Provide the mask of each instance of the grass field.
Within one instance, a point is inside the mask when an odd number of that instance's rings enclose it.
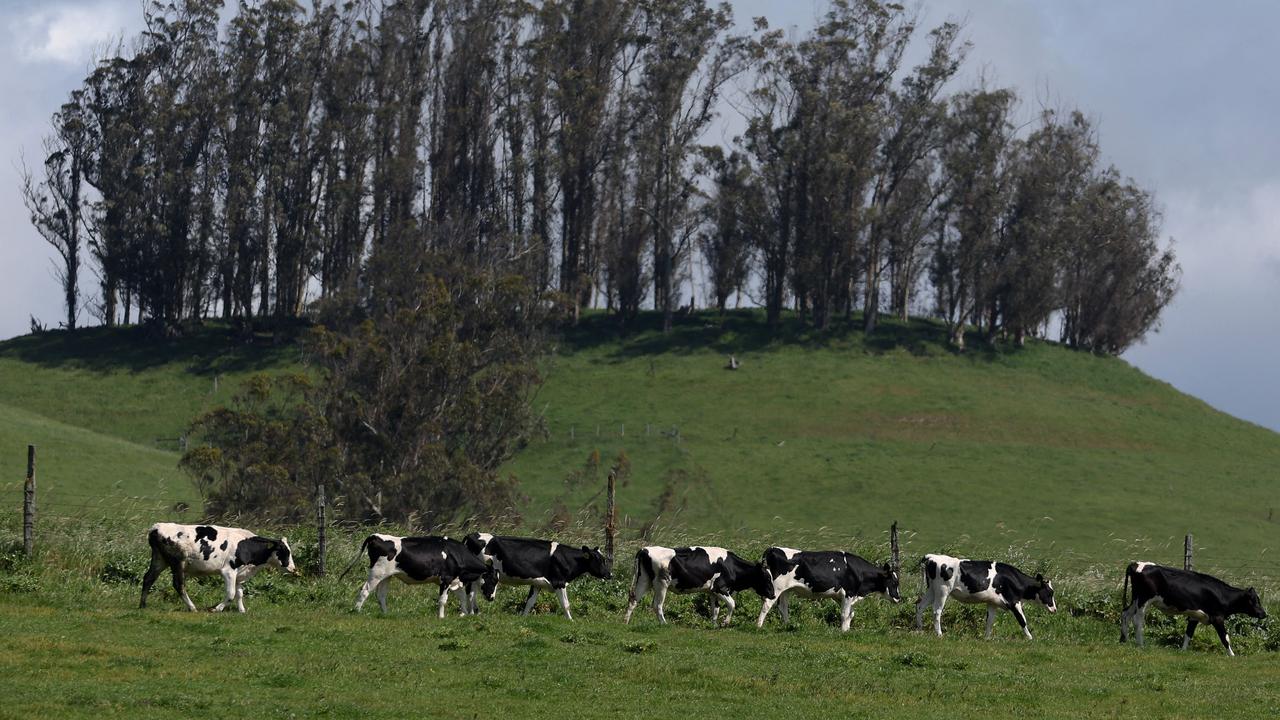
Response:
[[[1112,578],[1065,578],[1057,582],[1059,613],[1031,605],[1027,615],[1036,640],[1025,641],[1010,615],[1000,615],[993,640],[981,640],[984,611],[951,603],[944,616],[945,637],[912,631],[917,582],[907,577],[900,606],[875,597],[858,604],[851,633],[838,633],[835,602],[796,600],[787,626],[773,613],[761,630],[753,626],[759,602],[744,592],[731,628],[714,628],[694,597],[668,596],[668,626],[659,626],[646,603],[627,627],[621,623],[630,571],[622,561],[613,581],[582,580],[571,586],[572,624],[553,612],[546,595],[531,618],[515,616],[525,593],[508,587],[476,617],[435,618],[435,589],[394,584],[385,617],[371,602],[361,615],[348,610],[362,574],[359,568],[344,580],[262,573],[247,586],[247,615],[184,612],[163,576],[146,610],[136,610],[139,576],[146,566],[143,519],[135,517],[93,523],[64,521],[48,528],[36,562],[26,562],[10,549],[0,560],[0,718],[199,717],[638,717],[939,717],[978,713],[1023,717],[1256,718],[1280,713],[1280,675],[1275,669],[1280,623],[1236,620],[1230,628],[1239,657],[1225,658],[1212,631],[1202,630],[1189,653],[1177,651],[1183,625],[1152,612],[1146,649],[1116,643],[1119,600]],[[331,568],[345,563],[355,550],[359,533],[337,533]],[[221,586],[208,578],[194,583],[190,594],[202,608],[217,602]],[[305,567],[312,545],[290,532]],[[755,536],[737,543],[753,551],[774,539]],[[820,532],[802,541],[823,545],[833,538]],[[17,528],[6,520],[0,533],[12,539]],[[665,535],[657,539],[671,544],[694,539]]]
[[[604,470],[621,450],[632,462],[632,477],[618,492],[627,534],[656,519],[660,525],[736,537],[827,528],[839,539],[883,541],[890,521],[901,522],[908,556],[940,549],[966,554],[973,545],[1026,548],[1075,573],[1136,557],[1177,562],[1185,532],[1195,532],[1198,566],[1235,577],[1280,575],[1271,559],[1280,523],[1275,468],[1280,466],[1280,435],[1225,415],[1114,358],[1099,358],[1045,343],[993,350],[975,338],[962,356],[944,347],[942,329],[927,321],[888,322],[870,338],[844,323],[822,333],[791,323],[775,338],[757,313],[683,318],[670,336],[656,331],[657,317],[643,316],[639,333],[619,337],[607,316],[590,315],[559,342],[536,402],[547,427],[503,470],[517,475],[530,502],[522,510],[530,532],[546,527],[552,514],[586,516],[599,511]],[[241,381],[253,373],[296,370],[301,356],[296,346],[261,334],[248,343],[215,323],[179,340],[152,341],[133,329],[48,333],[0,342],[1,490],[14,490],[22,475],[26,443],[39,444],[42,508],[53,514],[93,513],[103,496],[161,508],[197,503],[194,491],[176,467],[178,438],[198,411],[228,400]],[[565,479],[595,452],[603,465],[595,475],[569,485]],[[729,352],[743,361],[739,372],[722,369]]]

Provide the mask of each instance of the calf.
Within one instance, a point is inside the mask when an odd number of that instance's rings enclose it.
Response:
[[[140,607],[145,608],[150,590],[165,566],[171,570],[174,589],[190,611],[197,609],[185,590],[185,575],[210,575],[221,574],[225,581],[225,598],[211,610],[219,612],[234,601],[239,612],[245,613],[243,584],[263,567],[280,567],[292,574],[297,573],[287,538],[275,539],[258,536],[249,530],[211,525],[185,525],[170,523],[156,523],[149,529],[147,537],[152,553],[150,566],[143,578]]]
[[[408,584],[437,582],[440,588],[438,616],[443,619],[450,590],[458,594],[462,614],[467,614],[472,609],[463,591],[474,582],[481,581],[487,598],[492,600],[494,587],[492,572],[484,562],[459,541],[440,536],[402,537],[374,533],[365,539],[357,555],[340,576],[344,577],[367,548],[370,573],[358,592],[354,609],[360,611],[369,594],[376,589],[378,603],[383,613],[387,611],[386,599],[390,580],[395,577]]]
[[[942,636],[941,617],[944,605],[949,597],[968,604],[984,604],[988,606],[985,637],[991,637],[994,620],[999,609],[1007,609],[1015,616],[1027,639],[1032,639],[1022,607],[1024,601],[1037,601],[1043,604],[1050,613],[1057,612],[1052,583],[1038,573],[1034,579],[1012,566],[1001,562],[968,560],[930,553],[921,561],[925,586],[916,608],[916,630],[922,629],[922,618],[925,607],[931,605],[934,612],[934,628],[937,635]]]
[[[624,622],[629,623],[633,611],[652,586],[654,596],[653,607],[660,621],[665,624],[664,603],[668,589],[680,593],[704,593],[712,595],[712,622],[717,621],[721,599],[728,608],[723,624],[729,624],[736,605],[732,594],[749,588],[763,593],[765,577],[761,563],[751,563],[722,548],[716,547],[690,547],[670,548],[658,546],[647,546],[636,553],[633,581]]]
[[[1238,589],[1210,575],[1144,562],[1133,562],[1126,570],[1123,596],[1126,607],[1121,616],[1121,642],[1128,641],[1128,624],[1132,622],[1139,646],[1144,644],[1143,631],[1145,610],[1151,604],[1171,615],[1186,615],[1188,619],[1182,650],[1188,647],[1199,623],[1212,623],[1229,657],[1234,654],[1225,625],[1226,618],[1234,614],[1244,614],[1259,619],[1265,619],[1267,615],[1254,588]],[[1133,588],[1132,602],[1129,599],[1129,585]]]
[[[900,602],[898,575],[888,563],[878,567],[857,555],[841,551],[800,551],[788,548],[772,547],[765,551],[762,562],[764,573],[767,579],[762,588],[763,604],[756,624],[761,628],[772,606],[777,603],[784,623],[789,621],[788,596],[793,593],[808,597],[834,598],[841,602],[841,632],[849,629],[853,612],[853,605],[873,593],[882,592],[894,603]]]
[[[541,589],[549,588],[555,591],[565,617],[571,620],[566,587],[568,583],[587,573],[601,579],[612,579],[611,569],[604,556],[596,549],[586,547],[576,548],[545,540],[499,536],[489,538],[483,551],[491,558],[493,571],[499,584],[530,585],[528,598],[521,614],[526,615],[532,610]]]

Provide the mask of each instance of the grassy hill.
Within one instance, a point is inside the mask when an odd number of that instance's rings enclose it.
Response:
[[[547,429],[509,464],[529,498],[525,523],[538,528],[555,516],[598,508],[604,470],[622,450],[632,463],[632,479],[619,490],[619,507],[632,533],[652,520],[704,537],[804,534],[819,527],[837,538],[883,539],[892,520],[901,522],[908,555],[937,550],[1019,546],[1070,570],[1114,565],[1136,555],[1176,562],[1185,532],[1195,532],[1198,566],[1240,573],[1268,573],[1280,522],[1272,509],[1279,506],[1280,435],[1223,414],[1114,358],[1098,358],[1043,342],[996,351],[982,346],[960,355],[944,347],[942,329],[928,322],[888,323],[870,338],[844,325],[822,333],[791,324],[775,339],[756,313],[684,318],[669,336],[650,326],[625,337],[617,335],[609,318],[595,314],[563,338],[548,365],[548,381],[536,399]],[[298,353],[291,345],[243,344],[215,325],[180,341],[150,342],[128,330],[28,336],[0,344],[0,437],[6,481],[20,478],[26,442],[41,444],[41,485],[86,496],[116,488],[168,501],[194,499],[176,468],[176,439],[195,412],[228,398],[238,382],[251,373],[294,368]],[[566,482],[596,452],[602,469]],[[740,371],[723,369],[729,352],[743,362]]]

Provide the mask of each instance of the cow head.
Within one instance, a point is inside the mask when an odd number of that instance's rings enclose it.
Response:
[[[498,584],[498,574],[490,567],[481,577],[481,592],[484,598],[490,602],[494,601]]]
[[[1042,574],[1037,574],[1035,579],[1038,585],[1034,599],[1042,603],[1050,613],[1056,612],[1056,605],[1054,595],[1054,590],[1051,582],[1045,579]]]
[[[611,567],[607,558],[600,552],[598,548],[590,548],[582,545],[581,550],[585,555],[587,566],[587,572],[593,576],[605,580],[612,579]]]
[[[753,580],[752,589],[764,599],[773,599],[775,596],[775,588],[772,575],[763,562],[755,563],[753,571]]]
[[[899,578],[898,573],[894,570],[890,564],[886,562],[881,568],[885,582],[885,592],[888,598],[895,604],[901,602],[901,597],[899,591]]]
[[[1244,592],[1241,603],[1243,605],[1241,612],[1257,619],[1266,619],[1267,614],[1255,589],[1251,587]]]
[[[280,567],[289,573],[295,575],[299,574],[295,565],[292,552],[288,543],[287,537],[282,537],[278,546],[272,556],[271,562],[278,563]]]

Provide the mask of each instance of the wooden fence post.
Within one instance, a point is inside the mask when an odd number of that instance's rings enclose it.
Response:
[[[900,574],[900,551],[898,531],[898,525],[895,520],[891,526],[890,536],[891,550],[891,567],[894,572]]]
[[[24,486],[23,515],[23,543],[25,555],[29,557],[33,554],[36,506],[35,501],[35,475],[36,445],[28,445],[27,471]]]
[[[1193,568],[1193,537],[1191,533],[1189,533],[1185,536],[1184,547],[1184,569],[1190,572]]]
[[[326,512],[327,508],[324,484],[320,482],[318,486],[317,499],[317,530],[318,534],[317,547],[318,562],[317,575],[323,577],[326,573],[327,539],[327,525]]]
[[[608,474],[607,481],[606,510],[605,539],[605,553],[612,565],[614,558],[616,531],[616,511],[615,500],[616,468],[612,468]]]

